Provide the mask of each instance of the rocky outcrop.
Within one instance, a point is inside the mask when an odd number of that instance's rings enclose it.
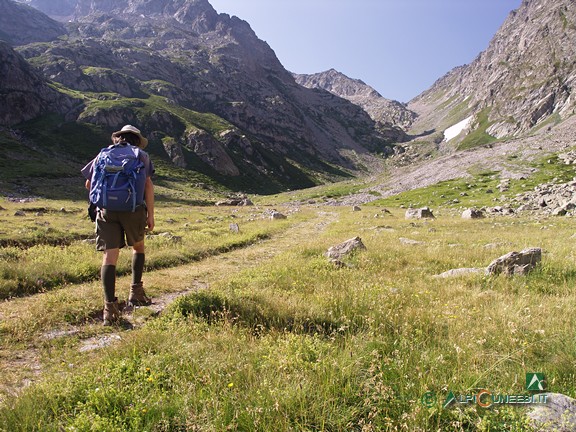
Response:
[[[512,12],[484,51],[471,64],[456,68],[440,79],[428,90],[409,102],[408,107],[420,115],[412,131],[417,132],[436,128],[443,130],[472,115],[471,130],[480,129],[497,138],[519,135],[543,123],[553,115],[563,119],[573,114],[576,107],[576,101],[573,94],[576,84],[576,76],[573,60],[576,54],[576,6],[572,0],[524,0],[518,10]]]
[[[4,42],[0,41],[0,98],[2,102],[0,106],[0,125],[11,126],[36,117],[42,114],[55,111],[66,112],[73,107],[74,101],[49,87],[42,77],[37,74],[23,58]]]
[[[210,166],[216,171],[221,174],[229,176],[237,176],[241,173],[230,157],[221,143],[204,131],[200,130],[192,130],[187,136],[187,146],[203,161]]]

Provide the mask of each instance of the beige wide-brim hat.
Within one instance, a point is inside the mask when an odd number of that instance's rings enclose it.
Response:
[[[112,133],[112,138],[116,137],[124,133],[132,133],[138,136],[140,141],[140,145],[138,146],[139,148],[144,149],[148,144],[148,139],[146,138],[142,135],[140,130],[135,127],[131,125],[126,125],[119,131],[115,131],[117,132]]]

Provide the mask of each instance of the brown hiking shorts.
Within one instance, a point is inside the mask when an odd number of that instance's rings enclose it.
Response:
[[[98,209],[96,221],[96,249],[101,251],[118,248],[123,248],[127,244],[132,247],[134,244],[144,240],[147,220],[147,212],[145,204],[137,207],[136,212],[126,212],[110,211],[103,209]]]

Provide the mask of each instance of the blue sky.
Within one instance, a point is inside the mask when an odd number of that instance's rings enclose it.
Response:
[[[522,0],[208,0],[218,12],[237,16],[249,23],[260,39],[268,43],[286,69],[296,73],[315,73],[333,68],[353,78],[360,79],[373,87],[386,98],[407,102],[431,86],[436,80],[455,67],[472,62],[487,46],[510,12],[520,6]]]

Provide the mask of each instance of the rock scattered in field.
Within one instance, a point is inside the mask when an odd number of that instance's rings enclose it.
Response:
[[[344,266],[345,264],[340,260],[350,254],[358,250],[366,250],[366,248],[362,241],[360,237],[354,237],[340,244],[330,247],[324,255],[329,258],[331,262],[339,266]]]
[[[510,188],[510,179],[503,179],[499,182],[501,183],[496,187],[500,192],[505,192],[509,190]]]
[[[522,275],[526,274],[536,266],[541,260],[542,251],[541,248],[530,248],[517,252],[511,252],[496,259],[486,268],[466,268],[452,269],[434,276],[437,278],[445,278],[462,276],[470,274],[481,273],[488,275],[496,275],[500,274],[511,275]]]
[[[567,165],[571,165],[576,164],[576,152],[574,151],[568,151],[570,152],[559,154],[558,155],[558,159]]]
[[[215,206],[250,206],[254,205],[252,201],[246,196],[244,195],[240,195],[242,196],[235,197],[231,197],[227,199],[220,201],[216,202]]]
[[[411,245],[421,245],[425,244],[425,242],[401,237],[399,240],[402,244]]]
[[[164,233],[156,234],[148,234],[145,238],[150,240],[161,239],[166,239],[171,241],[174,243],[181,243],[182,241],[182,237],[173,235],[171,233],[167,232],[162,232]]]
[[[287,217],[287,216],[277,211],[273,211],[270,216],[270,219],[275,220],[286,219]]]
[[[483,247],[486,249],[496,249],[496,248],[508,245],[508,243],[506,242],[504,243],[489,243],[484,245]]]
[[[121,340],[121,336],[117,334],[109,334],[111,335],[99,336],[95,337],[85,340],[82,345],[79,349],[80,352],[87,352],[106,347],[112,344],[117,341]]]
[[[462,213],[462,218],[467,219],[477,219],[484,218],[484,214],[483,211],[473,208],[469,208]]]
[[[353,206],[352,211],[355,212],[361,211],[361,207],[359,206]]]
[[[491,207],[485,208],[486,213],[493,215],[512,215],[515,213],[513,209],[508,207],[498,206],[494,206],[496,207]]]
[[[240,231],[239,225],[236,223],[231,223],[229,226],[230,231],[234,233],[239,233]]]
[[[527,414],[531,422],[534,431],[541,432],[571,432],[576,430],[576,400],[562,394],[556,393],[543,393],[538,397],[546,396],[546,403],[533,405],[529,410]]]
[[[14,213],[14,216],[21,217],[26,216],[25,212],[21,210],[19,210]]]
[[[424,208],[414,209],[412,208],[405,211],[405,218],[408,219],[415,219],[430,218],[434,219],[435,218],[432,211],[429,207],[422,207]]]
[[[557,216],[562,216],[566,215],[571,216],[576,215],[576,181],[572,181],[567,183],[557,184],[552,183],[539,185],[532,191],[517,195],[512,201],[519,205],[517,211],[535,211],[546,214]]]
[[[74,328],[70,329],[57,329],[49,331],[43,334],[42,337],[47,340],[51,340],[56,339],[72,336],[78,334],[80,330],[77,328]]]
[[[490,275],[497,275],[502,273],[506,275],[525,274],[534,268],[537,264],[541,262],[542,250],[541,248],[530,248],[517,252],[513,251],[498,258],[491,263],[486,269],[486,273]]]
[[[471,274],[477,274],[481,273],[484,274],[486,270],[485,268],[460,268],[456,269],[453,269],[434,276],[436,278],[447,278],[463,276]]]

